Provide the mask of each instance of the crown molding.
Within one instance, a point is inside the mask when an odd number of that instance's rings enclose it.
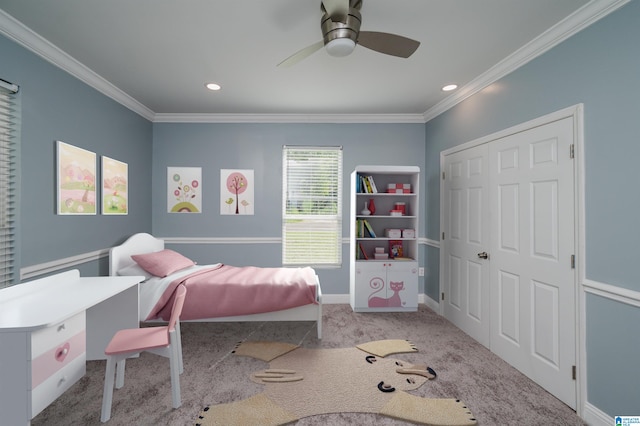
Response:
[[[190,123],[419,123],[424,124],[424,118],[422,114],[166,114],[160,113],[155,115],[153,122]]]
[[[0,10],[0,33],[54,65],[75,77],[107,96],[145,118],[152,121],[154,116],[154,112],[66,53],[33,31],[4,11]]]
[[[593,0],[588,3],[504,59],[445,99],[428,110],[423,114],[425,123],[436,117],[510,73],[521,67],[530,61],[546,52],[570,37],[629,2],[631,0]]]
[[[583,29],[629,2],[631,0],[592,0],[584,6],[467,84],[422,114],[185,114],[174,114],[156,113],[145,106],[63,51],[25,26],[7,13],[0,9],[0,33],[138,114],[153,122],[210,123],[425,123],[441,114],[542,54]]]

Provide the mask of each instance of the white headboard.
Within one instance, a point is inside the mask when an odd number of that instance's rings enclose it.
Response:
[[[125,267],[136,263],[131,259],[131,255],[147,253],[159,251],[164,249],[164,240],[158,239],[147,233],[139,233],[131,236],[123,243],[110,249],[109,256],[109,275],[113,276],[117,275],[117,271]]]

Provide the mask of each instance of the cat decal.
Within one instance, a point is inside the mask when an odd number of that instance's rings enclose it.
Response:
[[[387,298],[384,298],[376,295],[384,290],[384,279],[377,277],[370,280],[370,287],[375,290],[375,291],[370,294],[368,300],[368,307],[371,308],[398,307],[402,307],[404,304],[400,296],[400,291],[404,290],[404,281],[400,281],[396,282],[392,281],[389,282],[389,289],[393,290],[393,295]]]

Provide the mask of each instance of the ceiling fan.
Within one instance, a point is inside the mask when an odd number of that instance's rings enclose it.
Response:
[[[357,44],[380,53],[405,58],[411,56],[419,46],[420,42],[399,35],[373,31],[359,31],[362,20],[360,12],[362,5],[362,0],[321,0],[321,7],[322,12],[321,25],[323,40],[306,47],[297,52],[278,64],[279,67],[289,67],[299,62],[324,47],[331,56],[341,57],[349,55],[354,49]]]

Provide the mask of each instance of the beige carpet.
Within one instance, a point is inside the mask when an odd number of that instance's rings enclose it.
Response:
[[[264,385],[264,391],[250,398],[225,404],[211,405],[202,411],[196,423],[203,426],[222,425],[282,425],[307,417],[332,413],[374,413],[419,424],[445,426],[464,426],[477,424],[475,418],[462,402],[454,398],[437,399],[420,397],[406,393],[418,388],[431,379],[435,379],[434,371],[426,365],[414,365],[386,355],[417,352],[417,348],[406,340],[385,340],[364,343],[355,347],[334,349],[308,349],[285,343],[273,342],[246,342],[236,347],[235,355],[250,357],[270,362],[269,368],[255,372],[245,379]]]
[[[480,425],[563,426],[586,426],[575,412],[429,308],[421,304],[416,313],[354,313],[349,305],[327,305],[323,307],[323,340],[318,340],[315,335],[316,325],[310,322],[236,323],[181,323],[184,365],[184,373],[180,376],[182,404],[178,409],[172,408],[169,362],[166,358],[146,353],[127,362],[124,387],[114,391],[112,417],[106,426],[194,426],[201,411],[208,405],[241,401],[264,392],[266,386],[249,380],[252,373],[269,367],[269,362],[231,354],[239,341],[278,341],[310,349],[348,348],[355,344],[381,339],[409,339],[420,351],[411,353],[387,356],[416,364],[428,363],[439,375],[409,394],[429,399],[458,397],[468,407]],[[88,361],[86,375],[31,421],[31,426],[103,426],[100,417],[105,369],[105,361]],[[302,418],[294,426],[411,426],[410,421],[373,413],[333,413]]]

